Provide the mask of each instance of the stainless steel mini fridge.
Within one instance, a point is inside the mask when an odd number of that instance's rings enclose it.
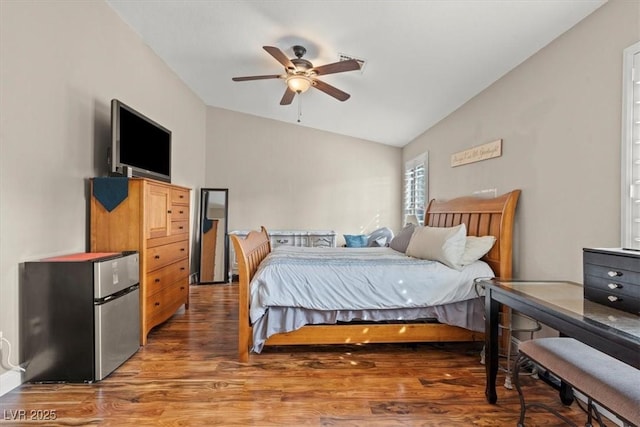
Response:
[[[116,253],[81,253],[25,263],[23,279],[20,288],[20,359],[25,372],[24,380],[28,382],[91,382],[103,379],[123,363],[138,350],[140,341],[139,256],[137,252]]]

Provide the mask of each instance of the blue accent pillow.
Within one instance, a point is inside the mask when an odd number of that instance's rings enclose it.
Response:
[[[346,246],[354,248],[355,247],[367,247],[368,245],[368,236],[364,235],[343,235],[346,243]]]

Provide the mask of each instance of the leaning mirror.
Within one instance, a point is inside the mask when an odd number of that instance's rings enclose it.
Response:
[[[225,283],[228,279],[228,264],[227,259],[228,249],[227,226],[228,202],[228,189],[202,188],[200,198],[200,258],[199,279],[200,283]]]

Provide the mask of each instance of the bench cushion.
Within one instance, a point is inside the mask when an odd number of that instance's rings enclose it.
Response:
[[[560,337],[556,338],[540,338],[522,342],[519,346],[519,351],[555,374],[579,390],[618,415],[635,424],[640,424],[640,370],[637,369],[580,342],[572,338]]]

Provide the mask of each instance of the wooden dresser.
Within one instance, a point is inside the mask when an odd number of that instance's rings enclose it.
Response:
[[[638,315],[640,311],[640,252],[636,251],[614,248],[584,248],[583,253],[584,295],[589,300]]]
[[[140,254],[141,345],[145,345],[149,331],[172,316],[182,304],[188,309],[189,297],[189,245],[190,189],[148,179],[136,178],[93,178],[91,182],[90,223],[91,230],[90,243],[92,252],[137,250]],[[114,208],[113,197],[123,198]]]

